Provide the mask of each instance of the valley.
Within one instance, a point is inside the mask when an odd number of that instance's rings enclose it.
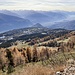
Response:
[[[74,15],[75,17],[75,12],[61,11],[42,11],[24,10],[10,10],[12,11],[6,10],[0,10],[0,75],[74,75],[75,73],[75,20]]]

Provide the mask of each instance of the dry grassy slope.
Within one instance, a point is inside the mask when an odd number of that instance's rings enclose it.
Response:
[[[55,63],[53,66],[52,63],[50,65],[49,60],[46,60],[44,61],[44,65],[43,66],[41,61],[36,63],[29,63],[25,65],[21,65],[15,68],[15,71],[9,75],[54,75],[57,71],[61,71],[64,70],[67,67],[67,65],[66,66],[63,64],[63,62],[65,62],[65,64],[67,63],[68,60],[66,61],[66,60],[63,54],[63,53],[60,53],[58,55],[52,57],[52,58],[54,61],[57,61],[58,63]],[[70,54],[69,52],[68,53],[67,52],[65,54],[66,57],[68,59],[69,58],[69,59],[73,59],[73,57]],[[0,75],[7,75],[7,74],[5,74],[0,71]],[[71,52],[73,56],[75,57],[75,51],[74,52]],[[62,63],[60,64],[60,61],[62,61]],[[57,57],[55,58],[55,57]],[[63,59],[61,60],[61,59]],[[47,62],[45,63],[45,62]],[[46,63],[48,63],[46,64]],[[51,62],[51,61],[50,62]],[[60,64],[60,65],[59,64]]]
[[[30,63],[22,67],[19,67],[19,66],[14,69],[17,70],[10,75],[51,75],[49,74],[54,75],[51,73],[55,73],[54,72],[62,70],[62,69],[66,67],[62,65],[65,65],[67,60],[73,58],[71,59],[75,59],[75,51],[70,51],[72,52],[65,52],[64,54],[61,52],[60,52],[57,54],[52,55],[48,60],[44,60],[43,65],[45,66],[42,66],[42,62],[35,63],[35,65],[32,64],[34,63]],[[66,39],[63,40],[68,40],[66,42],[70,41],[69,40],[74,42],[75,40],[75,34],[74,36],[75,33],[73,32],[70,33],[62,37],[58,38],[58,39],[61,43],[63,41],[62,38],[66,37],[70,37]],[[28,47],[30,45],[26,44],[23,44],[21,43],[17,45],[17,46],[13,46],[8,49],[12,49],[10,48],[14,49],[12,48],[16,47],[16,50],[18,46],[18,49],[20,46],[20,48],[24,47]],[[48,47],[47,46],[48,50],[53,50],[51,51],[56,50],[59,48],[55,47],[56,48],[52,47]],[[47,47],[41,46],[36,48],[40,51],[43,49],[41,48],[45,48]],[[20,54],[18,51],[16,56],[19,56],[17,57],[21,56],[21,52]],[[0,75],[5,75],[1,72],[0,70]],[[30,46],[31,48],[32,51],[34,47],[32,46]]]

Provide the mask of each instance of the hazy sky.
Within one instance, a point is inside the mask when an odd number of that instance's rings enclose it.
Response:
[[[9,9],[13,10],[17,10],[21,9],[28,10],[62,10],[71,11],[75,11],[75,0],[0,0],[0,9],[7,9],[11,10]]]

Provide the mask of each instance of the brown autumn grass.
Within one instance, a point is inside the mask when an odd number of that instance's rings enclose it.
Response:
[[[13,73],[10,75],[52,75],[53,71],[54,70],[50,70],[52,69],[41,65],[28,65],[22,68],[17,67],[16,69],[18,69]]]
[[[62,66],[56,66],[53,68],[52,68],[49,66],[45,66],[37,64],[32,65],[34,64],[27,64],[29,65],[25,65],[16,67],[14,72],[9,74],[9,75],[53,75],[58,71],[60,71],[64,70],[65,66],[61,65]],[[0,73],[0,75],[8,75],[8,74]]]
[[[18,68],[17,71],[16,71],[10,75],[54,75],[55,71],[50,68],[45,66],[35,65],[34,66],[32,65],[29,66],[21,68],[23,69]]]
[[[54,69],[48,66],[44,66],[36,64],[34,65],[30,64],[26,66],[21,67],[23,68],[19,67],[15,68],[18,69],[13,73],[9,75],[54,75],[55,73],[55,72],[59,71],[64,70],[65,66],[61,65],[63,66],[58,66],[54,67]]]

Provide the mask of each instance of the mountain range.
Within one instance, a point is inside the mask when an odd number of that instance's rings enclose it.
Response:
[[[28,19],[34,23],[40,23],[44,24],[44,23],[57,21],[62,20],[66,18],[67,18],[68,14],[69,13],[64,13],[56,11],[40,11],[26,10],[20,10],[22,11],[18,10],[20,11],[12,11],[15,13],[19,15],[19,17],[21,17],[25,19]]]
[[[56,23],[51,25],[50,28],[53,29],[61,28],[69,30],[75,30],[75,20],[73,20],[69,21],[59,22]]]
[[[7,10],[0,10],[0,32],[3,32],[11,30],[16,29],[24,28],[33,26],[37,23],[39,23],[38,26],[40,24],[44,26],[44,27],[53,28],[51,29],[60,28],[71,29],[75,29],[75,21],[74,23],[75,17],[75,12],[61,11],[41,11],[27,10],[9,10],[11,11]]]

